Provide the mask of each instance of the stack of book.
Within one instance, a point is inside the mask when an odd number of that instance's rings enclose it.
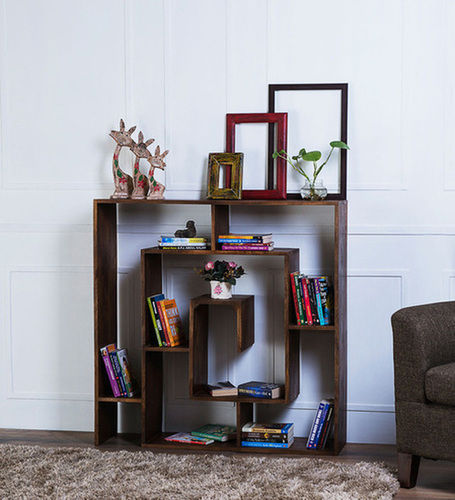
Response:
[[[283,386],[278,384],[254,381],[251,381],[246,383],[240,384],[238,387],[238,395],[265,399],[277,399],[282,395],[283,391]]]
[[[297,325],[319,325],[324,326],[332,324],[332,289],[328,277],[324,276],[312,277],[308,277],[297,272],[290,274],[293,299]]]
[[[188,238],[179,238],[172,236],[162,236],[158,241],[158,245],[160,249],[177,250],[203,250],[208,248],[207,243],[207,238],[200,237]]]
[[[132,379],[128,365],[127,353],[126,349],[117,349],[116,344],[115,343],[104,346],[100,350],[101,354],[114,396],[115,397],[133,397],[135,393],[133,387]]]
[[[206,445],[214,443],[215,441],[220,442],[225,442],[231,440],[236,439],[236,427],[227,425],[213,424],[208,424],[196,429],[190,433],[176,433],[165,438],[166,441],[193,444]]]
[[[274,247],[274,243],[272,240],[272,233],[267,234],[234,234],[220,235],[218,238],[218,243],[221,244],[221,249],[229,251],[271,251]]]
[[[328,400],[322,400],[320,404],[311,428],[306,447],[309,449],[324,449],[331,431],[333,422],[334,404],[333,399]]]
[[[182,328],[182,324],[176,303],[174,299],[166,299],[162,293],[147,297],[147,301],[152,321],[156,339],[156,345],[159,347],[173,347],[181,344],[183,335]]]
[[[294,423],[262,424],[253,422],[249,422],[242,427],[242,436],[241,445],[247,447],[290,448],[294,441]]]

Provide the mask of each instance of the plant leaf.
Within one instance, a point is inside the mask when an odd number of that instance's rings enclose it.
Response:
[[[347,149],[349,150],[350,149],[348,145],[345,142],[341,141],[333,141],[329,143],[332,148]]]
[[[305,148],[303,148],[299,151],[298,155],[303,157],[304,154],[306,154],[306,152]]]
[[[272,158],[275,159],[278,157],[278,152],[274,152],[272,155]]]
[[[305,161],[312,161],[310,162],[318,161],[321,157],[322,155],[320,151],[312,151],[302,155],[302,159]]]

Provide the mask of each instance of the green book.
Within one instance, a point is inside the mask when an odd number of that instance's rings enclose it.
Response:
[[[158,345],[160,347],[162,347],[162,343],[159,330],[157,324],[153,309],[152,302],[152,297],[147,297],[147,301],[149,308],[154,328],[157,339]]]
[[[225,425],[211,424],[207,424],[191,432],[191,434],[195,436],[207,438],[222,442],[235,439],[236,437],[236,427],[232,426]]]

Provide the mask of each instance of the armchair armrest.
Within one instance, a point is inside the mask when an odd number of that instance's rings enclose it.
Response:
[[[455,361],[455,302],[436,303],[404,308],[396,312],[392,316],[395,380],[395,397],[397,402],[405,401],[412,402],[425,402],[424,380],[426,371],[431,367]]]

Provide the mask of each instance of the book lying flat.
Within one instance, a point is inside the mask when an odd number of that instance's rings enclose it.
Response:
[[[238,390],[229,380],[224,382],[219,382],[215,385],[209,385],[208,388],[210,394],[215,397],[228,396],[238,396]]]
[[[232,426],[215,424],[207,424],[191,432],[191,435],[215,440],[216,441],[224,442],[230,440],[236,439],[236,427]]]
[[[258,398],[275,399],[280,397],[282,393],[283,386],[278,384],[262,382],[255,381],[251,381],[246,383],[238,385],[238,395],[241,396],[257,397]]]
[[[212,443],[215,441],[212,439],[202,437],[194,436],[188,433],[176,433],[165,438],[166,441],[177,442],[191,444],[207,445]]]
[[[254,432],[263,433],[269,433],[288,434],[293,432],[294,427],[294,423],[267,423],[247,422],[242,428],[242,433],[250,433]]]

